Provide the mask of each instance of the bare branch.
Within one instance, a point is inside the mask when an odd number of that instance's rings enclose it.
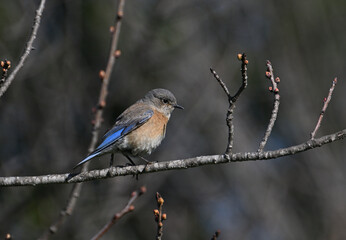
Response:
[[[226,94],[228,98],[229,103],[229,107],[227,111],[226,119],[226,123],[228,127],[228,142],[227,147],[225,153],[228,154],[232,152],[233,144],[234,129],[233,122],[233,111],[235,106],[232,101],[232,97],[230,94],[228,89],[226,85],[219,76],[214,69],[210,68],[211,71],[215,78],[223,89]]]
[[[337,83],[337,78],[334,78],[331,88],[330,88],[328,96],[324,100],[324,104],[321,112],[317,123],[315,128],[311,134],[311,139],[314,139],[317,132],[321,125],[321,123],[323,119],[324,114],[327,108],[330,101],[335,87]]]
[[[118,6],[118,10],[114,25],[110,27],[110,31],[112,34],[112,40],[111,45],[106,71],[101,70],[98,76],[102,78],[102,84],[99,96],[98,107],[95,113],[94,120],[92,121],[93,127],[92,134],[92,138],[88,150],[89,153],[95,149],[99,136],[99,127],[101,126],[102,120],[103,110],[106,105],[106,99],[108,92],[108,87],[111,75],[115,61],[120,55],[120,50],[117,50],[118,43],[121,26],[121,21],[124,14],[124,10],[125,0],[120,0]],[[61,225],[63,224],[66,216],[70,216],[73,211],[81,191],[82,187],[82,182],[76,183],[73,187],[67,202],[66,206],[60,213],[58,220],[50,226],[49,231],[45,232],[40,239],[42,240],[49,239],[49,235],[56,233]],[[86,172],[88,168],[89,162],[83,165],[81,172]]]
[[[248,77],[247,74],[247,70],[248,60],[246,58],[246,54],[244,53],[242,54],[238,54],[238,59],[242,62],[241,66],[242,84],[235,95],[231,99],[233,103],[235,103],[242,92],[247,86],[248,82],[247,84]]]
[[[274,94],[274,101],[273,108],[270,120],[267,129],[258,149],[258,152],[262,152],[265,146],[272,131],[274,125],[277,118],[279,108],[280,100],[278,85],[280,83],[280,79],[277,77],[276,79],[274,76],[273,69],[271,64],[269,60],[267,60],[267,67],[266,76],[271,82],[272,86],[270,88],[269,86],[269,91],[273,92]]]
[[[126,206],[119,212],[115,214],[114,215],[110,221],[91,239],[93,240],[97,240],[101,238],[110,228],[113,225],[122,217],[128,213],[132,212],[134,210],[134,206],[132,205],[135,200],[146,192],[146,189],[143,185],[138,191],[134,191],[131,193],[131,197],[128,202]]]
[[[231,96],[228,89],[226,85],[216,72],[213,68],[210,68],[211,73],[213,74],[215,78],[223,89],[226,94],[230,99],[231,97]]]
[[[158,209],[154,209],[155,220],[157,223],[157,231],[156,240],[161,240],[163,235],[163,221],[167,219],[167,215],[164,213],[163,212],[163,206],[164,200],[158,192],[156,194],[156,198],[158,206]]]
[[[104,169],[85,172],[77,175],[71,178],[69,173],[37,176],[22,176],[0,177],[0,186],[33,186],[47,184],[55,184],[83,182],[99,179],[111,178],[121,176],[142,174],[163,171],[183,169],[192,168],[207,165],[217,164],[258,160],[267,160],[295,154],[319,147],[320,147],[326,144],[340,140],[346,137],[346,128],[338,132],[315,139],[312,139],[298,145],[288,147],[272,151],[235,153],[228,155],[215,155],[201,156],[187,159],[167,161],[144,165],[121,167],[112,167]]]
[[[20,60],[18,64],[14,69],[12,73],[9,76],[4,82],[2,86],[0,84],[0,97],[4,94],[14,79],[16,75],[19,71],[24,65],[24,63],[29,55],[31,51],[33,48],[33,43],[36,37],[38,29],[39,28],[41,19],[42,13],[44,9],[46,0],[41,0],[40,6],[39,7],[36,11],[36,15],[34,20],[34,24],[33,24],[31,36],[28,42],[27,42],[25,51]]]
[[[2,69],[2,74],[0,80],[0,87],[2,83],[5,82],[5,78],[7,77],[8,71],[11,67],[11,62],[9,60],[5,59],[6,60],[2,60],[0,63],[0,65]]]
[[[75,183],[70,193],[70,195],[67,201],[67,203],[64,209],[60,211],[60,213],[58,218],[49,228],[47,232],[46,230],[40,238],[39,237],[40,240],[49,239],[50,235],[57,233],[60,227],[64,222],[66,217],[72,215],[74,208],[79,197],[80,191],[81,191],[82,183]]]
[[[228,98],[229,103],[229,107],[227,111],[226,122],[229,130],[228,133],[228,142],[227,147],[225,153],[228,154],[232,153],[233,145],[234,128],[233,123],[233,113],[235,106],[235,104],[237,100],[242,92],[247,86],[247,82],[248,78],[247,73],[247,67],[248,61],[246,57],[245,53],[241,54],[238,54],[238,58],[242,63],[241,67],[242,79],[242,84],[235,95],[231,96],[227,87],[223,81],[221,79],[214,69],[210,68],[211,71],[215,78],[218,82],[225,92]]]
[[[220,230],[217,230],[212,237],[212,239],[210,240],[217,240],[217,238],[218,238],[220,234]]]

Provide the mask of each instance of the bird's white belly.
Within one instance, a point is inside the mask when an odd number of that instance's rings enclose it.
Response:
[[[159,146],[162,141],[165,135],[161,135],[154,138],[150,138],[142,135],[142,136],[136,138],[136,141],[132,141],[131,136],[125,136],[122,140],[120,144],[118,144],[118,148],[120,151],[124,151],[129,153],[134,156],[146,154],[151,154],[152,151]]]

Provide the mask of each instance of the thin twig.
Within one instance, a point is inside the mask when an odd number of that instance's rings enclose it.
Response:
[[[167,215],[164,213],[163,212],[163,206],[164,200],[158,192],[156,193],[156,197],[158,208],[159,209],[154,209],[155,220],[157,223],[157,231],[156,240],[161,240],[163,235],[163,221],[167,219]]]
[[[91,239],[93,240],[97,240],[101,238],[111,227],[113,225],[122,217],[128,213],[133,211],[134,210],[134,206],[132,205],[135,200],[146,192],[146,188],[143,186],[137,191],[135,191],[131,193],[131,197],[128,202],[126,206],[119,212],[115,214],[114,215],[110,221]]]
[[[337,83],[337,78],[334,78],[333,82],[328,94],[327,98],[324,98],[324,104],[321,112],[317,123],[315,128],[311,134],[311,139],[314,139],[317,132],[321,125],[321,123],[323,119],[324,114],[327,108],[329,103],[331,100],[332,95],[335,87]]]
[[[228,132],[228,141],[225,153],[228,154],[230,154],[232,150],[233,144],[234,129],[233,124],[233,111],[235,106],[232,101],[232,97],[226,85],[219,76],[214,69],[210,68],[210,70],[214,77],[218,82],[223,89],[226,94],[228,98],[229,104],[229,108],[227,109],[226,122],[229,131]]]
[[[212,237],[212,239],[210,240],[217,240],[217,238],[218,238],[220,234],[220,230],[217,230]]]
[[[214,155],[200,156],[186,159],[166,161],[159,162],[151,164],[146,164],[134,166],[120,167],[113,167],[85,172],[77,175],[70,179],[70,173],[62,174],[56,174],[37,176],[22,176],[0,177],[0,186],[32,186],[48,184],[64,184],[69,183],[84,182],[99,179],[112,178],[120,176],[143,174],[163,171],[184,169],[197,167],[207,165],[211,165],[234,162],[238,162],[260,160],[267,160],[295,154],[319,147],[326,144],[346,138],[346,129],[341,130],[341,131],[305,142],[297,145],[271,151],[257,152],[247,152],[230,154],[229,156],[224,155]]]
[[[0,61],[0,65],[2,69],[2,71],[0,72],[2,72],[0,80],[0,87],[2,83],[5,82],[5,78],[7,77],[8,71],[11,67],[11,62],[9,60],[5,59],[5,60]]]
[[[33,43],[36,37],[39,26],[40,26],[41,18],[45,5],[46,0],[41,0],[39,7],[36,11],[36,15],[34,20],[34,24],[33,24],[31,36],[28,42],[27,42],[25,51],[20,60],[18,64],[14,69],[13,71],[0,87],[0,97],[4,94],[14,79],[16,75],[23,66],[24,66],[24,62],[25,62],[30,53],[33,48]]]
[[[279,90],[278,85],[280,82],[280,78],[275,78],[274,76],[273,69],[272,65],[268,59],[267,61],[267,67],[266,76],[271,82],[272,86],[269,87],[269,91],[273,92],[274,94],[274,99],[273,108],[270,120],[264,136],[262,140],[259,145],[258,152],[263,152],[264,147],[265,147],[274,125],[277,118],[279,108],[280,100]]]
[[[216,72],[213,68],[210,68],[211,73],[213,74],[215,78],[223,89],[227,96],[228,97],[230,98],[231,96],[228,89],[226,85]]]
[[[242,62],[241,66],[242,84],[235,95],[233,96],[231,100],[232,100],[233,104],[235,103],[242,92],[247,86],[248,83],[246,82],[248,81],[247,70],[248,61],[245,53],[241,54],[238,54],[238,59]]]
[[[247,73],[247,67],[248,61],[246,58],[246,54],[244,53],[242,54],[238,54],[238,59],[242,62],[241,66],[242,84],[235,95],[233,97],[229,98],[229,107],[227,112],[226,121],[227,125],[229,129],[229,136],[228,145],[226,151],[226,155],[228,155],[232,153],[233,147],[234,132],[233,117],[233,113],[235,108],[235,104],[240,95],[247,86],[247,82],[248,78]]]
[[[248,78],[247,73],[247,67],[248,61],[246,57],[245,53],[241,54],[238,54],[238,59],[242,62],[241,66],[242,80],[242,84],[234,96],[231,96],[228,89],[226,85],[219,76],[214,69],[210,68],[211,71],[215,78],[223,89],[226,94],[228,98],[229,103],[229,107],[227,111],[226,119],[226,123],[228,127],[229,131],[228,132],[228,142],[225,154],[228,155],[232,153],[233,145],[234,132],[233,119],[233,113],[235,108],[235,104],[237,100],[242,92],[247,86],[247,82]]]
[[[88,150],[89,153],[95,149],[99,136],[99,129],[101,125],[102,121],[103,110],[106,105],[106,98],[108,93],[107,89],[109,84],[110,78],[115,61],[120,55],[120,51],[116,50],[118,45],[119,37],[121,26],[121,21],[123,17],[124,13],[124,8],[125,0],[120,0],[118,6],[118,10],[114,26],[111,26],[110,30],[112,34],[112,39],[108,61],[105,73],[101,70],[99,74],[103,81],[102,82],[98,103],[98,107],[95,113],[94,120],[92,121],[93,127],[92,134],[92,138]],[[63,224],[66,217],[71,215],[73,211],[81,191],[82,187],[82,183],[76,183],[72,189],[65,208],[61,211],[58,220],[50,226],[49,231],[45,232],[43,236],[39,239],[44,240],[49,239],[49,235],[56,233],[61,225]],[[88,168],[89,162],[83,165],[81,172],[86,172]]]
[[[58,219],[50,226],[48,231],[45,231],[41,237],[38,239],[42,240],[45,239],[49,239],[50,235],[57,233],[57,232],[60,227],[64,222],[66,217],[72,215],[74,208],[79,197],[80,191],[81,191],[82,183],[75,183],[71,191],[65,207],[60,213]]]

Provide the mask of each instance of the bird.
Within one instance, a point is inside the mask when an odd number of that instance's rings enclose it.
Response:
[[[134,165],[135,165],[130,157],[139,157],[149,163],[142,155],[150,155],[152,151],[160,145],[165,136],[167,123],[174,109],[184,109],[182,106],[178,105],[175,96],[168,90],[159,88],[148,91],[145,96],[126,109],[124,112],[117,117],[113,126],[108,132],[106,132],[97,148],[93,151],[85,158],[74,167],[75,168],[97,157],[107,154],[111,154],[111,166],[113,163],[113,159],[114,153],[121,153]]]

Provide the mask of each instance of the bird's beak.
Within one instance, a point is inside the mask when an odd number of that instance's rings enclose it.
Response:
[[[185,108],[177,104],[172,107],[180,109],[184,110],[183,109]]]

